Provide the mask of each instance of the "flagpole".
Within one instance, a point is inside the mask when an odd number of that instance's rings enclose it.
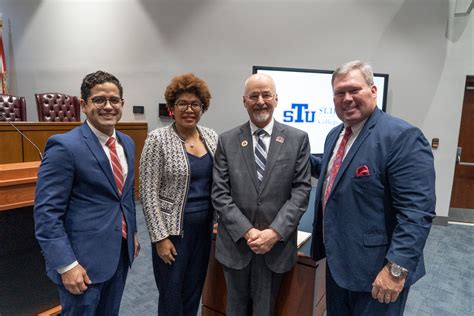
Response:
[[[3,42],[3,13],[0,13],[0,75],[1,93],[4,94],[8,94],[7,73],[6,60],[4,47]]]

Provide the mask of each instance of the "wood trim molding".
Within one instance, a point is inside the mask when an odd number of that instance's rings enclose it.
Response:
[[[0,165],[0,211],[5,211],[11,209],[32,205],[34,204],[34,197],[37,178],[37,174],[40,162],[38,160],[33,162],[4,164]]]
[[[52,308],[46,311],[42,312],[36,315],[39,316],[53,316],[60,315],[61,311],[61,306],[59,305],[57,306]]]

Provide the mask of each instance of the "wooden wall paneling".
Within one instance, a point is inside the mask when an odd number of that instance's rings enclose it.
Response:
[[[49,122],[43,122],[39,123],[29,123],[26,125],[22,126],[24,134],[37,146],[43,154],[48,138],[55,134],[61,134],[66,132],[82,124],[78,122],[59,122],[55,123]],[[24,149],[23,156],[23,161],[35,161],[40,160],[37,150],[27,140],[23,138]]]
[[[22,153],[23,149],[22,148],[21,135],[14,131],[2,131],[0,134],[0,164],[12,163],[22,161]]]
[[[208,307],[203,305],[201,309],[202,311],[201,316],[225,316],[225,314],[214,310]]]
[[[43,155],[45,148],[46,144],[49,137],[55,134],[64,133],[68,130],[56,131],[58,130],[51,131],[31,130],[24,132],[27,137],[36,145]],[[23,161],[27,162],[30,161],[39,161],[40,159],[38,152],[30,142],[23,137],[23,149],[24,147],[23,156]]]
[[[6,122],[0,122],[0,163],[9,163],[35,161],[39,161],[40,158],[36,149]],[[41,152],[44,153],[45,146],[49,137],[55,134],[64,133],[82,124],[78,122],[18,122],[14,124],[20,130],[37,145]],[[148,126],[146,122],[121,122],[117,124],[117,130],[121,131],[130,136],[134,141],[136,145],[135,160],[135,179],[134,179],[136,198],[139,199],[139,189],[138,185],[139,169],[139,162],[141,154],[148,131]]]
[[[282,283],[276,307],[276,315],[307,315],[309,316],[313,314],[315,281],[315,277],[317,265],[314,261],[307,257],[300,256],[295,268],[285,274]]]
[[[278,297],[275,313],[276,316],[288,316],[292,315],[305,316],[322,316],[325,310],[325,261],[314,262],[310,257],[303,256],[299,256],[295,267],[284,276]],[[202,316],[212,316],[225,315],[226,305],[226,286],[222,266],[215,258],[215,241],[213,240],[211,247],[211,253],[202,298]]]
[[[224,275],[222,266],[215,258],[215,240],[213,240],[211,246],[211,252],[202,297],[203,313],[204,311],[204,306],[208,307],[209,311],[214,311],[225,312],[226,306],[226,287]],[[215,315],[211,312],[207,313],[208,316]]]
[[[117,129],[131,137],[134,140],[136,148],[135,149],[135,177],[134,181],[135,189],[135,195],[138,200],[140,196],[139,193],[139,167],[141,154],[143,149],[145,140],[147,136],[148,130],[143,128],[143,124],[139,123],[135,123],[123,123],[118,126]]]

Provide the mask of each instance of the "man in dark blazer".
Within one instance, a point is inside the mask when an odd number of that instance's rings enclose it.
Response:
[[[312,254],[315,261],[327,256],[327,274],[326,279],[328,315],[402,315],[410,286],[425,274],[423,251],[435,213],[435,176],[432,153],[429,144],[419,129],[402,120],[383,113],[376,106],[377,89],[373,81],[373,74],[370,65],[354,60],[339,67],[333,74],[332,81],[335,109],[338,116],[343,122],[328,134],[322,160],[312,159],[312,166],[321,171],[315,198],[315,217],[312,244]]]
[[[243,102],[251,121],[220,135],[215,156],[212,195],[212,201],[218,215],[218,233],[216,245],[216,259],[223,264],[227,288],[227,315],[257,315],[262,316],[274,314],[275,300],[280,286],[282,275],[293,267],[297,259],[297,227],[300,219],[307,207],[310,189],[309,141],[306,133],[275,121],[272,116],[278,100],[273,79],[269,75],[255,74],[246,80]]]
[[[81,107],[88,119],[85,123],[67,133],[52,136],[47,143],[44,157],[39,170],[35,199],[35,209],[34,213],[37,238],[45,258],[48,276],[58,285],[63,315],[118,315],[122,295],[129,266],[139,251],[136,225],[134,195],[134,159],[135,145],[130,137],[115,130],[115,125],[121,119],[123,103],[123,89],[116,76],[100,71],[85,76],[81,88]]]

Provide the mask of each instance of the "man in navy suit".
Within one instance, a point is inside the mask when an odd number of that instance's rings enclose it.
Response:
[[[311,158],[314,171],[320,172],[316,195],[312,247],[312,255],[315,260],[327,257],[326,288],[328,315],[402,315],[410,286],[425,274],[423,251],[435,213],[435,176],[432,153],[429,144],[419,129],[402,120],[383,113],[376,106],[377,88],[374,84],[371,66],[358,60],[340,66],[332,75],[333,96],[336,113],[343,122],[328,134],[322,160]]]
[[[85,76],[81,88],[81,107],[87,118],[85,123],[64,134],[53,135],[47,142],[44,158],[39,170],[35,199],[35,209],[34,213],[37,239],[42,249],[46,262],[47,275],[58,285],[63,315],[118,315],[128,269],[139,251],[136,224],[134,196],[134,159],[135,145],[130,137],[115,130],[115,125],[121,119],[123,104],[123,89],[118,79],[109,73],[98,71]]]

